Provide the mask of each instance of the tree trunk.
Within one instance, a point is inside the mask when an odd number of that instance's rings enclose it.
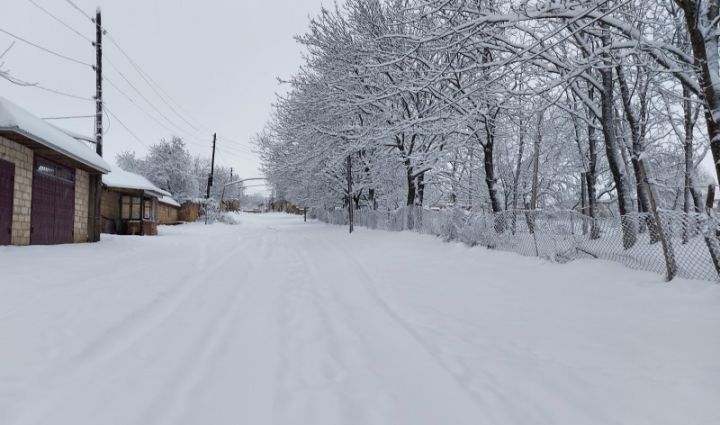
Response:
[[[651,184],[650,183],[646,168],[642,159],[639,162],[640,168],[638,177],[643,185],[644,184],[649,197],[650,207],[651,211],[654,216],[657,228],[656,230],[662,246],[666,267],[666,280],[671,281],[677,273],[677,265],[673,246],[672,239],[668,238],[664,231],[664,227],[662,223],[661,218]]]
[[[595,135],[595,127],[590,123],[588,126],[588,168],[586,173],[588,197],[588,212],[592,223],[590,235],[590,239],[599,239],[600,235],[600,230],[597,221],[597,206],[596,183],[597,157],[597,149]],[[594,90],[590,87],[588,95],[591,100],[594,98]]]
[[[711,150],[715,165],[716,175],[720,181],[720,91],[717,87],[720,83],[718,43],[718,32],[716,20],[720,10],[720,4],[716,1],[709,1],[705,8],[706,14],[702,17],[700,8],[705,2],[689,0],[675,0],[676,4],[683,10],[695,62],[695,70],[700,87],[703,103],[704,113]],[[710,34],[705,34],[704,25],[710,26]]]
[[[417,177],[416,185],[417,189],[417,194],[416,201],[418,206],[422,206],[424,203],[424,199],[425,187],[424,178],[425,174],[423,173]]]
[[[354,230],[354,219],[353,196],[353,192],[352,169],[352,161],[350,156],[348,156],[346,162],[346,169],[347,189],[348,209],[349,229],[349,233],[352,233]]]
[[[415,205],[416,198],[417,194],[417,190],[415,182],[415,178],[413,176],[413,168],[411,165],[410,159],[406,159],[405,162],[406,172],[407,192],[407,196],[406,205],[411,206]]]
[[[520,127],[519,147],[513,179],[512,204],[513,213],[512,222],[512,233],[515,235],[517,223],[517,213],[518,207],[519,189],[521,170],[524,151],[525,137],[525,132],[523,120],[521,118],[519,123]]]
[[[487,186],[492,210],[494,217],[494,228],[497,233],[502,233],[505,229],[505,223],[504,218],[501,213],[502,209],[498,196],[496,184],[496,180],[494,170],[493,152],[494,148],[494,142],[492,139],[488,139],[483,147],[484,153],[484,158],[485,178]]]
[[[616,133],[614,118],[613,72],[611,59],[606,58],[604,67],[600,70],[603,88],[601,97],[602,125],[609,167],[615,183],[617,192],[619,209],[622,223],[623,245],[626,250],[635,245],[637,238],[637,226],[631,211],[633,205],[623,161],[621,155]],[[603,47],[609,47],[610,43],[607,34],[603,39]]]
[[[484,158],[485,178],[488,190],[491,207],[494,214],[502,211],[502,207],[500,203],[496,184],[497,184],[494,167],[494,161],[493,157],[494,153],[494,128],[487,131],[487,138],[483,146]],[[488,125],[494,126],[492,123]]]
[[[630,128],[631,140],[631,161],[635,177],[636,185],[636,191],[638,202],[638,212],[648,214],[645,218],[646,225],[650,231],[650,239],[651,243],[657,243],[659,234],[656,223],[648,213],[650,212],[650,206],[649,195],[641,177],[642,172],[640,162],[643,151],[643,142],[641,134],[639,120],[633,111],[630,92],[626,82],[622,66],[620,64],[616,67],[625,116],[625,118]],[[639,94],[644,97],[645,93],[642,92]],[[640,119],[645,118],[641,116]]]
[[[685,161],[684,168],[684,183],[683,210],[686,215],[683,234],[683,243],[685,244],[689,241],[691,230],[692,232],[689,214],[694,203],[692,193],[692,173],[694,168],[693,153],[693,127],[692,106],[690,100],[690,94],[686,87],[683,87],[684,133],[685,131],[684,150]]]

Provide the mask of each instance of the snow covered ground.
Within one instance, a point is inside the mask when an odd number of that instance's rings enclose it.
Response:
[[[0,424],[104,425],[161,424],[255,425],[426,424],[560,424],[707,425],[720,423],[720,284],[679,280],[666,285],[659,276],[600,261],[581,261],[560,265],[511,254],[445,243],[428,236],[360,229],[350,237],[344,228],[316,223],[303,223],[301,218],[283,215],[242,215],[239,225],[161,227],[161,237],[105,237],[102,243],[56,247],[0,247]]]

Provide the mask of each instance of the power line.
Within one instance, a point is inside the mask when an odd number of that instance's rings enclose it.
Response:
[[[75,63],[81,65],[90,67],[92,70],[93,66],[91,64],[78,60],[37,44],[15,34],[1,28],[0,27],[0,32],[5,34],[16,39],[17,40],[34,47],[47,53],[63,59],[67,61]]]
[[[122,54],[145,82],[164,104],[174,112],[180,119],[197,132],[200,130],[175,109],[170,103],[171,102],[178,106],[179,109],[184,109],[178,102],[174,101],[170,95],[145,71],[142,68],[111,35],[107,28],[103,27],[106,32],[106,37]],[[230,141],[236,144],[238,148],[243,147],[240,143],[218,136],[218,139]],[[252,151],[239,149],[243,154],[253,155]],[[166,116],[162,116],[169,122],[179,129],[181,127],[173,123]],[[118,67],[111,63],[111,66],[119,73]],[[132,85],[124,75],[121,75],[128,83]],[[193,121],[200,123],[199,119],[193,118]],[[208,131],[212,131],[207,126],[203,125]],[[134,90],[140,93],[138,89],[133,86]],[[196,137],[200,134],[201,133],[196,133]],[[153,109],[158,110],[155,106]]]
[[[84,16],[89,20],[94,23],[94,19],[89,15],[85,12],[71,0],[66,0],[67,3]]]
[[[227,153],[233,153],[241,155],[255,155],[250,151],[246,151],[237,146],[229,146],[223,145],[221,148],[219,145],[218,149]]]
[[[86,41],[92,44],[93,42],[92,40],[70,25],[66,23],[51,12],[33,0],[27,0],[32,4],[39,9],[69,30],[82,38]]]
[[[199,129],[192,124],[175,109],[164,97],[155,86],[159,86],[157,83],[153,84],[154,81],[150,77],[129,55],[119,44],[105,28],[103,28],[106,32],[106,37],[125,57],[146,83],[160,99],[167,106],[182,120],[194,130],[199,131]]]
[[[109,64],[134,91],[155,111],[172,126],[175,130],[170,129],[159,121],[145,110],[126,93],[110,80],[108,80],[109,83],[147,116],[167,130],[173,133],[178,131],[182,135],[190,142],[199,143],[193,138],[201,136],[197,127],[192,123],[171,104],[172,103],[187,113],[181,105],[176,101],[142,68],[112,36],[104,25],[103,27],[106,37],[120,52],[160,100],[176,115],[186,124],[197,133],[192,135],[170,119],[134,85],[113,61],[106,57]],[[238,142],[225,138],[218,137],[218,139],[232,142],[235,146],[219,146],[220,150],[233,155],[242,156],[255,155],[252,151]],[[93,23],[93,18],[85,12],[71,0],[66,0],[67,3]],[[188,117],[199,124],[200,121],[188,114]]]
[[[119,67],[112,62],[109,58],[106,58],[111,67],[117,72],[120,76],[133,90],[138,95],[156,112],[163,118],[171,125],[176,128],[185,131],[181,127],[171,120],[164,114],[160,110],[157,106],[153,103],[131,82],[119,68]],[[117,90],[121,91],[117,85],[112,84]]]
[[[250,147],[246,146],[242,143],[239,142],[232,139],[229,139],[225,137],[218,136],[218,139],[222,141],[229,142],[233,144],[233,147],[251,154],[255,154],[254,153]]]
[[[149,149],[149,148],[146,143],[141,140],[137,135],[124,124],[122,120],[120,120],[108,107],[105,103],[104,107],[108,114],[114,118],[128,133],[132,136],[144,147]]]
[[[136,102],[134,99],[123,90],[119,86],[106,76],[105,75],[104,80],[119,93],[135,106],[135,107],[147,117],[171,133],[179,133],[177,128],[173,128],[169,127],[150,113]]]
[[[205,143],[199,141],[194,137],[187,133],[182,129],[178,127],[174,128],[168,126],[143,107],[138,104],[133,97],[128,94],[114,82],[105,75],[104,80],[113,88],[117,91],[138,109],[143,114],[148,118],[172,134],[176,134],[181,137],[186,141],[193,144],[197,147],[206,147]],[[223,147],[223,151],[232,155],[241,156],[249,154],[241,151],[232,151]]]
[[[97,116],[95,115],[78,115],[74,116],[63,116],[45,117],[41,118],[44,120],[60,120],[73,119],[94,118]]]
[[[72,94],[58,90],[46,87],[39,84],[31,84],[24,87],[33,87],[45,91],[58,95],[79,100],[95,102],[95,99],[90,97],[85,97]]]

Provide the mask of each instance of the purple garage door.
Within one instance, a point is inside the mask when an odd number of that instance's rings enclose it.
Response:
[[[31,244],[43,245],[73,243],[74,215],[74,170],[70,169],[40,158],[36,158],[35,169],[33,177]]]
[[[13,210],[14,186],[15,165],[13,163],[0,159],[0,245],[9,245],[11,242],[11,233]]]

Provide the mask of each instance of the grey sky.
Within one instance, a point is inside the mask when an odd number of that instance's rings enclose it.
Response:
[[[147,145],[175,134],[184,137],[193,153],[210,154],[212,130],[224,138],[219,141],[217,163],[234,167],[242,177],[258,175],[258,159],[251,151],[250,138],[262,128],[268,117],[275,92],[282,91],[275,77],[288,77],[301,63],[301,50],[292,37],[306,30],[309,16],[319,13],[322,0],[265,1],[255,0],[73,0],[88,14],[94,14],[96,6],[101,5],[104,23],[110,35],[183,109],[176,108],[199,130],[194,130],[172,111],[148,86],[116,47],[105,40],[105,74],[109,81],[105,85],[105,97],[108,107]],[[54,20],[27,0],[3,0],[3,11],[0,15],[0,28],[73,58],[94,64],[94,50],[89,43]],[[5,65],[15,77],[83,97],[94,96],[94,73],[91,68],[62,60],[18,41],[5,58]],[[22,88],[0,79],[0,94],[40,116],[91,115],[94,109],[93,102],[71,99],[34,88]],[[64,0],[32,0],[88,37],[94,39],[94,25]],[[113,160],[117,153],[130,149],[142,154],[147,150],[111,116],[105,143],[106,158]],[[54,121],[69,129],[89,135],[93,133],[92,119]],[[148,105],[107,62],[113,62],[153,105]],[[152,120],[108,83],[118,86],[141,107],[166,127]],[[0,32],[0,50],[4,50],[14,39]],[[184,129],[172,132],[164,127]]]

